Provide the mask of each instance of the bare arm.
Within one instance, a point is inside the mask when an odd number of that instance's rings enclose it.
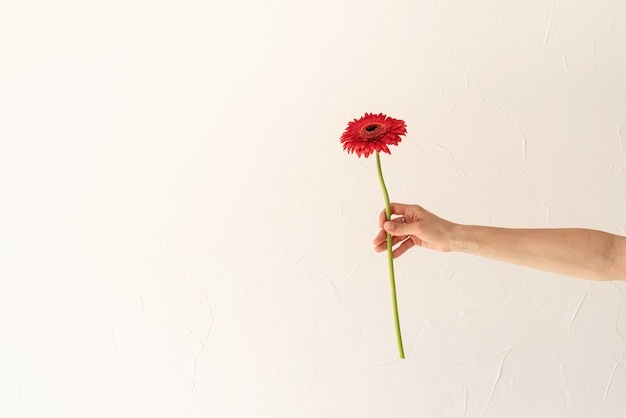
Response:
[[[512,229],[478,226],[455,225],[455,239],[452,245],[452,250],[476,255],[527,267],[570,276],[594,280],[626,280],[625,252],[626,238],[595,230],[583,229]]]
[[[418,246],[441,251],[453,251],[466,253],[545,271],[581,278],[595,280],[626,280],[626,237],[595,230],[574,228],[570,229],[514,229],[456,224],[438,217],[416,205],[406,205],[394,203],[392,207],[392,213],[402,215],[391,222],[385,222],[384,213],[381,214],[379,226],[382,228],[374,240],[375,250],[380,252],[386,250],[385,241],[386,231],[394,235],[394,257],[398,257],[414,246]],[[406,223],[401,222],[403,217]]]

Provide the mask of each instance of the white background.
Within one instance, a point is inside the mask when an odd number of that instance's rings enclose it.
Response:
[[[460,254],[441,254],[417,248],[396,261],[398,293],[407,360],[398,360],[385,255],[373,253],[371,243],[383,203],[373,160],[343,153],[338,139],[349,121],[367,112],[381,112],[406,121],[409,135],[381,161],[392,200],[418,204],[455,222],[515,227],[587,227],[624,235],[626,222],[626,4],[623,0],[431,1],[242,0],[238,1],[1,1],[0,14],[0,417],[27,417],[626,417],[626,286],[615,282],[593,282],[558,276]]]

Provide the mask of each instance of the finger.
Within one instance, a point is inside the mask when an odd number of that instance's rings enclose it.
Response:
[[[393,215],[401,215],[401,217],[399,218],[413,219],[416,209],[421,211],[421,207],[414,205],[410,205],[399,203],[392,202],[390,205],[390,213]],[[379,214],[379,227],[383,228],[382,227],[387,220],[385,209]]]
[[[382,228],[384,223],[387,222],[386,210],[383,210],[379,215],[379,227]],[[404,219],[404,216],[393,218],[392,221],[402,222],[402,219]]]
[[[381,244],[386,242],[386,230],[385,232],[382,228],[377,234],[373,240],[372,243],[376,246],[381,245]]]
[[[374,246],[375,246],[375,250],[376,252],[380,252],[386,250],[387,246],[386,236],[387,236],[386,232],[384,230],[380,230],[373,242]],[[392,237],[392,245],[394,245],[393,238],[395,238],[396,237]]]
[[[382,223],[380,226],[381,230],[378,233],[373,240],[373,243],[377,245],[378,244],[386,239],[386,232],[383,228],[383,227]],[[399,224],[407,223],[404,217],[398,217],[398,218],[392,219],[391,223],[392,222],[395,222]],[[385,221],[383,221],[383,225]]]
[[[408,205],[400,203],[393,202],[390,204],[391,214],[400,215],[406,215],[407,212],[411,206],[412,205]]]
[[[406,239],[400,246],[393,251],[393,257],[394,259],[399,257],[414,246],[416,245],[412,239]]]
[[[374,242],[375,248],[374,247],[375,252],[382,252],[387,250],[386,233],[383,235],[386,237],[381,240],[378,240]],[[395,246],[408,238],[409,237],[403,236],[405,237],[392,237],[392,247]]]
[[[397,236],[401,236],[412,235],[411,231],[413,228],[411,224],[400,221],[388,221],[383,224],[384,230],[392,235]]]
[[[386,209],[384,209],[380,212],[379,217],[379,227],[381,227],[382,229],[384,222],[385,222],[389,219],[387,219]],[[392,207],[391,210],[391,214],[399,214],[395,212],[394,212]]]
[[[383,242],[374,247],[374,251],[378,253],[380,253],[386,251],[387,251],[387,246],[386,242]]]
[[[384,223],[387,221],[386,210],[382,210],[380,214],[379,215],[379,227],[382,228]]]

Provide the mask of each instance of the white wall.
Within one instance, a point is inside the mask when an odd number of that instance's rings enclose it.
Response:
[[[338,140],[348,121],[367,112],[383,112],[407,122],[408,136],[382,163],[392,200],[419,204],[452,221],[513,227],[588,227],[624,235],[626,222],[626,3],[622,0],[523,1],[280,1],[2,1],[0,11],[0,417],[623,417],[626,411],[626,286],[563,277],[463,255],[416,250],[396,261],[399,300],[407,360],[397,358],[385,255],[375,254],[370,243],[383,202],[373,161],[344,153]]]

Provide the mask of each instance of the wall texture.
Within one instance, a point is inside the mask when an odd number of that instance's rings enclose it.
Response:
[[[385,255],[375,254],[370,244],[383,203],[373,160],[343,153],[338,139],[348,122],[366,112],[383,112],[407,122],[408,136],[382,163],[392,200],[418,204],[455,222],[517,227],[585,227],[626,234],[626,4],[623,0],[433,1],[402,0],[92,1],[5,1],[0,2],[0,417],[238,417],[344,418],[349,417],[626,417],[626,285],[572,279],[463,255],[414,250],[396,261],[398,293],[407,360],[397,358]]]

